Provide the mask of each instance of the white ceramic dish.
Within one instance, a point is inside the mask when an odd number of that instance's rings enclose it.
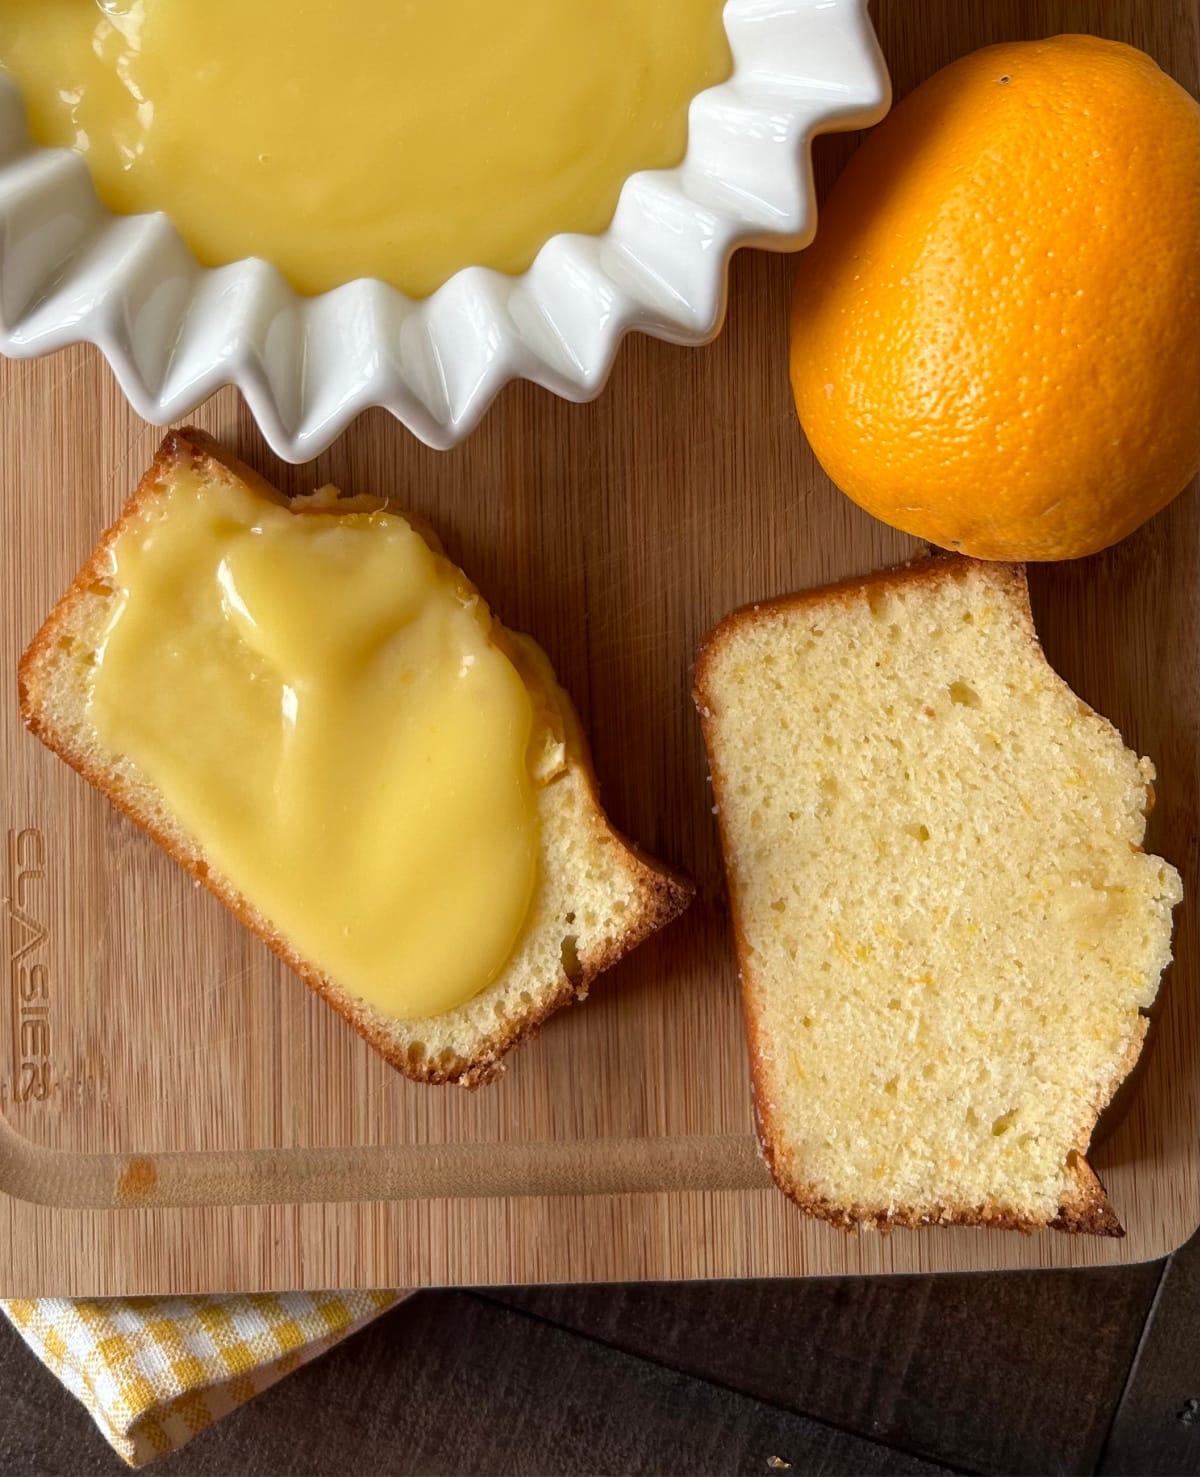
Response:
[[[317,297],[303,298],[268,264],[251,258],[216,270],[201,267],[163,214],[116,217],[98,203],[84,161],[70,151],[34,148],[16,88],[0,76],[0,352],[24,358],[86,340],[102,349],[134,409],[153,424],[179,421],[222,384],[237,384],[274,451],[292,462],[314,458],[367,406],[384,406],[431,447],[449,447],[467,435],[505,382],[521,376],[576,402],[593,398],[603,387],[622,337],[634,330],[683,344],[703,344],[721,328],[729,254],[742,245],[789,251],[804,246],[816,226],[808,145],[818,132],[866,126],[886,112],[891,90],[863,0],[728,0],[723,15],[735,59],[730,81],[699,94],[690,105],[688,154],[677,169],[634,174],[623,186],[614,220],[604,235],[551,237],[527,272],[515,278],[482,268],[463,269],[425,301],[413,301],[380,281],[361,279]]]

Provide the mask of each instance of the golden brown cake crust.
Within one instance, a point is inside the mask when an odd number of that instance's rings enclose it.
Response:
[[[726,778],[716,757],[715,733],[717,720],[708,676],[723,647],[744,626],[776,611],[787,612],[833,603],[850,604],[871,589],[934,585],[949,576],[981,567],[979,562],[962,555],[938,552],[900,565],[776,599],[747,605],[728,614],[703,640],[696,661],[693,690],[708,756],[739,969],[741,1003],[751,1068],[757,1138],[762,1155],[778,1187],[806,1213],[847,1230],[913,1228],[934,1225],[987,1227],[1030,1233],[1050,1227],[1063,1231],[1118,1237],[1126,1235],[1101,1182],[1085,1159],[1091,1128],[1069,1152],[1068,1169],[1075,1182],[1075,1194],[1061,1203],[1053,1220],[1025,1219],[997,1206],[952,1204],[919,1213],[885,1206],[835,1204],[796,1176],[789,1165],[787,1148],[764,1106],[768,1099],[758,1021],[751,998],[753,982],[751,954],[730,869],[731,843],[726,824]],[[1007,586],[1015,599],[1030,642],[1042,652],[1033,620],[1024,565],[989,562],[984,567],[993,583]],[[1143,1016],[1140,1029],[1095,1107],[1097,1117],[1138,1060],[1148,1024]],[[1153,803],[1153,788],[1147,784],[1146,813]]]
[[[551,1014],[574,1000],[584,999],[593,980],[688,907],[695,889],[685,876],[645,856],[611,826],[598,803],[596,779],[578,721],[569,705],[563,715],[570,738],[569,761],[584,776],[589,800],[587,825],[620,847],[637,879],[636,906],[628,910],[621,935],[591,953],[581,954],[570,978],[565,972],[556,989],[533,1003],[522,1015],[499,1022],[473,1054],[448,1060],[415,1054],[396,1043],[385,1019],[344,992],[336,982],[303,957],[226,879],[209,868],[200,852],[181,835],[170,835],[148,812],[145,804],[124,775],[102,765],[56,724],[44,706],[43,697],[56,643],[70,631],[80,600],[109,577],[108,554],[116,539],[181,465],[223,473],[246,484],[257,496],[286,507],[289,500],[200,429],[189,427],[168,433],[142,480],[26,650],[18,667],[19,708],[29,731],[102,793],[235,915],[398,1071],[417,1082],[478,1086],[497,1077],[505,1053],[532,1036]],[[440,545],[421,522],[404,511],[403,515],[440,552]]]

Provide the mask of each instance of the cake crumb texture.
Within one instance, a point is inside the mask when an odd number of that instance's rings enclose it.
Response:
[[[1102,1188],[1083,1158],[1098,1114],[1138,1057],[1161,974],[1171,959],[1172,910],[1182,891],[1172,865],[1142,850],[1154,770],[1048,666],[1033,628],[1023,568],[944,557],[733,614],[707,640],[698,663],[696,695],[708,747],[735,925],[761,1140],[776,1179],[806,1210],[844,1225],[995,1224],[1030,1230],[1046,1225],[1122,1235]]]

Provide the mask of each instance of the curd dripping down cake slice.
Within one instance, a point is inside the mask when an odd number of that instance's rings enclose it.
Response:
[[[847,1227],[950,1223],[1124,1234],[1086,1155],[1096,1118],[1139,1055],[1161,974],[1170,961],[1172,910],[1182,893],[1175,869],[1142,849],[1154,770],[1047,665],[1033,626],[1023,568],[945,557],[735,612],[702,645],[695,691],[708,752],[736,936],[760,1139],[775,1180],[805,1211]]]
[[[197,431],[170,434],[138,489],[32,643],[19,668],[21,710],[32,732],[102,791],[225,903],[395,1067],[415,1080],[477,1084],[496,1074],[503,1053],[559,1007],[586,994],[592,979],[687,906],[691,884],[627,844],[605,818],[575,712],[538,646],[504,629],[430,535],[377,498],[343,498],[331,487],[291,503]]]

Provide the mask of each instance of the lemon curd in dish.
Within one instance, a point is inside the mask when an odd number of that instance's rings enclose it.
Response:
[[[104,203],[118,213],[164,210],[207,266],[255,256],[274,263],[301,292],[318,293],[359,277],[380,278],[421,297],[468,264],[521,272],[553,233],[602,231],[610,222],[623,181],[634,171],[674,166],[684,157],[690,98],[728,75],[732,65],[718,0],[154,0],[0,0],[0,63],[22,89],[35,142],[81,151]]]

